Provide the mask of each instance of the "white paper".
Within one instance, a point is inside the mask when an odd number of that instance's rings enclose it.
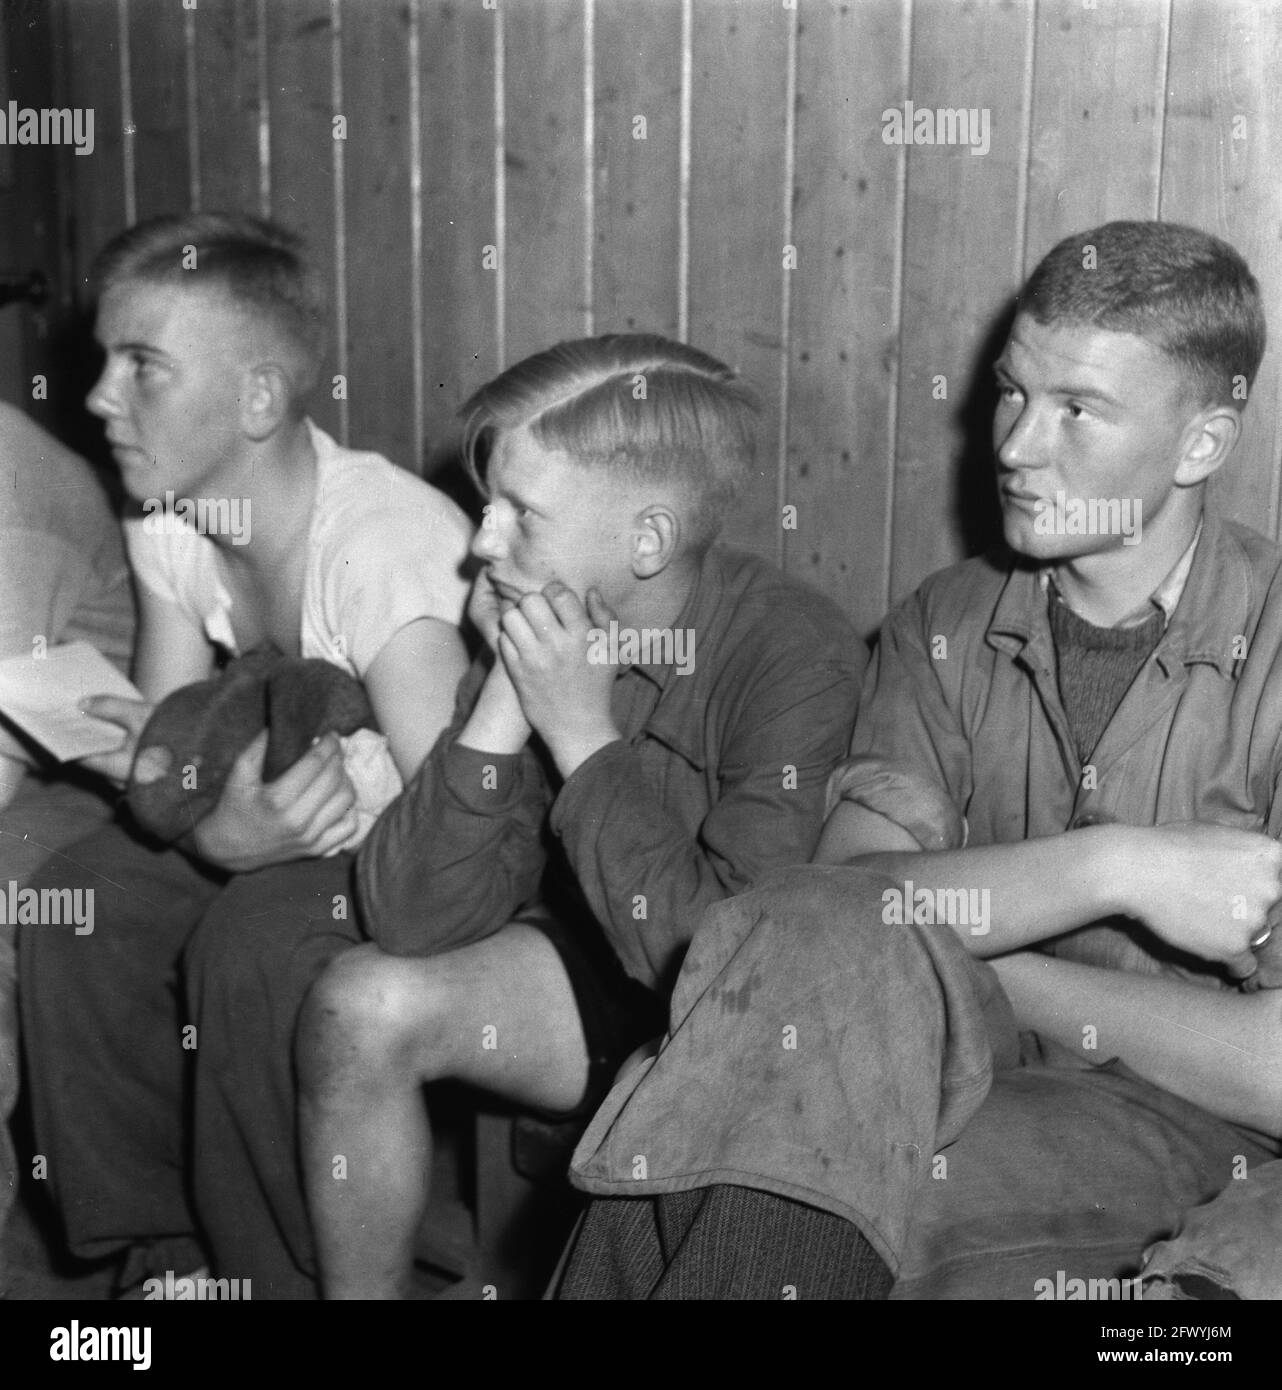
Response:
[[[0,711],[62,762],[112,750],[121,746],[125,732],[117,725],[90,717],[77,707],[82,700],[95,695],[109,695],[142,700],[141,692],[89,643],[81,641],[50,648],[44,656],[26,655],[0,660]]]

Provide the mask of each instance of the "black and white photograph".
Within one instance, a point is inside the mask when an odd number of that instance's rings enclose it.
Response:
[[[239,1365],[248,1334],[298,1341],[323,1372],[325,1330],[376,1328],[375,1315],[260,1306],[328,1302],[928,1302],[933,1336],[906,1305],[874,1313],[900,1354],[980,1347],[1058,1365],[1266,1363],[1254,1302],[1282,1299],[1282,864],[1282,0],[4,0],[0,7],[0,1333],[37,1377],[69,1362],[171,1378]],[[171,1316],[159,1302],[239,1304]],[[1008,1316],[1017,1301],[1079,1305]],[[416,1346],[421,1312],[396,1318]]]

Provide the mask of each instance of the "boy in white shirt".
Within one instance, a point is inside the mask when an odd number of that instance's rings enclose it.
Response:
[[[83,936],[55,926],[28,926],[20,933],[20,979],[35,1132],[72,1251],[90,1257],[132,1247],[121,1283],[172,1270],[179,1277],[204,1264],[206,1249],[225,1267],[224,1234],[238,1230],[237,1197],[272,1178],[242,1179],[218,1147],[218,1078],[227,1054],[264,1048],[246,1014],[220,1024],[198,1017],[200,989],[183,957],[199,923],[205,963],[218,961],[218,922],[251,911],[262,918],[265,953],[297,922],[325,924],[283,962],[226,961],[272,995],[273,1024],[288,1029],[289,1012],[332,953],[359,938],[347,904],[351,855],[380,809],[418,768],[447,722],[466,657],[458,629],[467,597],[468,520],[446,497],[377,455],[344,450],[306,418],[303,403],[322,361],[321,296],[293,236],[255,219],[206,213],[156,219],[121,234],[99,256],[97,333],[107,360],[87,404],[102,420],[127,493],[143,510],[124,525],[142,608],[133,676],[145,703],[100,698],[91,709],[126,730],[120,749],[88,762],[122,785],[150,710],[170,692],[213,675],[218,658],[271,642],[287,656],[325,659],[363,683],[382,735],[326,736],[275,782],[263,782],[264,732],[239,756],[216,807],[195,827],[196,858],[157,845],[120,820],[42,870],[31,886],[95,888],[95,931]],[[260,1169],[292,1165],[290,1136],[272,1135],[268,1152],[246,1159]],[[276,1293],[287,1293],[297,1270],[282,1269]]]

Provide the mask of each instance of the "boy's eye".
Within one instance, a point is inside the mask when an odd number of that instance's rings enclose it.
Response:
[[[1001,400],[1008,403],[1018,399],[1021,393],[1018,388],[1008,382],[998,381],[998,393]]]
[[[136,352],[130,354],[129,360],[135,375],[144,377],[156,374],[159,369],[159,363],[142,353]]]
[[[1087,412],[1086,408],[1079,403],[1070,401],[1066,406],[1066,410],[1071,420],[1076,421],[1086,418]]]

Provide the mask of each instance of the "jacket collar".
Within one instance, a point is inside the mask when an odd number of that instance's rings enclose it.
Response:
[[[1206,510],[1181,595],[1154,654],[1168,676],[1180,667],[1197,664],[1212,664],[1225,676],[1234,676],[1241,662],[1234,654],[1234,634],[1246,634],[1256,598],[1252,567],[1243,547],[1216,513]],[[1015,560],[985,634],[990,645],[1016,656],[1036,640],[1050,640],[1041,570]],[[1172,573],[1159,587],[1158,593],[1165,591]]]

